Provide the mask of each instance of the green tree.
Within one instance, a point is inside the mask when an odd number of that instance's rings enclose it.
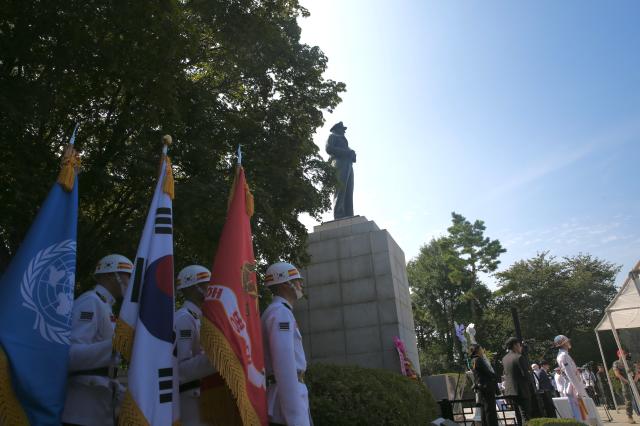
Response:
[[[451,370],[453,363],[456,345],[454,325],[454,321],[460,321],[460,316],[466,316],[465,309],[460,302],[465,290],[462,281],[456,281],[451,278],[459,276],[462,263],[454,250],[449,239],[443,237],[436,239],[421,247],[419,255],[408,263],[407,268],[408,279],[411,290],[415,326],[418,346],[425,362],[421,368],[426,371]],[[455,356],[459,359],[459,352]]]
[[[452,212],[452,225],[447,229],[454,248],[463,260],[465,272],[470,274],[471,284],[464,294],[464,298],[468,301],[471,311],[471,320],[476,323],[480,323],[480,313],[478,312],[489,297],[486,286],[482,285],[477,274],[482,273],[488,274],[495,272],[500,263],[499,256],[506,251],[498,240],[492,240],[484,235],[486,228],[484,221],[478,220],[472,223],[462,215]]]
[[[555,335],[562,334],[569,336],[581,336],[589,342],[580,344],[595,348],[596,344],[593,329],[604,314],[604,310],[616,293],[614,282],[620,267],[587,254],[565,257],[559,260],[547,252],[542,252],[532,258],[516,262],[506,270],[496,274],[499,281],[492,316],[505,323],[504,316],[510,316],[510,308],[515,307],[519,313],[523,337],[535,339],[537,350],[534,356],[549,358],[551,344]],[[513,331],[512,326],[507,332]]]
[[[484,236],[485,227],[483,221],[476,221],[472,224],[459,214],[452,213],[452,224],[447,235],[433,240],[422,247],[418,256],[407,264],[408,279],[412,292],[414,320],[423,370],[432,372],[449,371],[460,368],[462,358],[461,347],[455,335],[454,322],[467,324],[474,321],[478,323],[481,318],[473,312],[481,312],[491,299],[491,292],[481,281],[477,273],[494,271],[499,262],[497,258],[504,251],[498,240],[492,240]],[[486,333],[480,325],[478,338],[481,343]]]
[[[344,84],[323,78],[328,60],[318,48],[301,43],[297,19],[308,14],[296,0],[131,1],[73,0],[66,2],[0,0],[0,133],[4,149],[0,161],[0,201],[5,211],[0,217],[0,270],[16,251],[57,172],[60,151],[76,121],[82,124],[76,144],[82,152],[83,170],[80,179],[80,202],[78,268],[84,287],[97,258],[111,251],[133,256],[147,210],[158,167],[161,134],[172,134],[175,142],[170,151],[174,164],[176,187],[174,209],[176,268],[193,261],[210,265],[225,216],[227,200],[233,174],[233,153],[239,143],[244,147],[244,166],[257,203],[253,224],[257,256],[263,263],[282,258],[305,263],[306,231],[297,218],[302,212],[317,217],[330,206],[329,195],[335,182],[331,167],[321,158],[311,136],[323,122],[323,110],[331,110],[339,103]]]

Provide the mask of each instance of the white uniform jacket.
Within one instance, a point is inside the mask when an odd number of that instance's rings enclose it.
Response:
[[[74,301],[72,315],[71,342],[69,354],[69,373],[65,406],[62,417],[63,422],[82,425],[113,425],[115,405],[118,395],[119,386],[113,378],[117,358],[112,349],[112,338],[114,333],[115,319],[112,309],[115,299],[104,287],[97,285],[94,289],[86,292]]]
[[[214,369],[200,345],[200,324],[201,309],[190,301],[186,301],[182,307],[175,313],[175,322],[177,354],[179,365],[180,391],[180,404],[181,424],[185,426],[206,425],[200,421],[200,379],[216,373]]]
[[[565,377],[562,373],[555,373],[554,376],[554,380],[556,385],[556,389],[560,395],[560,396],[565,397],[566,395],[566,391],[567,381]]]
[[[262,326],[264,342],[265,365],[268,382],[267,398],[269,421],[275,423],[285,424],[289,426],[306,426],[310,424],[310,417],[307,386],[303,383],[302,376],[307,367],[301,336],[290,305],[283,297],[275,296],[272,302],[262,315]]]
[[[565,374],[568,384],[566,388],[567,397],[586,397],[587,395],[582,379],[578,371],[575,363],[569,354],[565,349],[560,349],[557,358],[558,365]]]

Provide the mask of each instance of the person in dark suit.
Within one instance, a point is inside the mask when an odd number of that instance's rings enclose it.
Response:
[[[544,417],[556,417],[556,412],[553,400],[555,389],[552,382],[553,379],[549,376],[550,366],[549,361],[543,360],[539,363],[540,367],[539,370],[535,373],[538,383],[538,390],[539,400],[544,405],[540,408],[544,409]]]
[[[537,374],[538,381],[539,385],[539,389],[542,391],[548,391],[553,393],[554,389],[553,385],[549,376],[549,371],[550,365],[548,361],[544,360],[540,362],[540,368]]]
[[[532,413],[532,385],[530,381],[531,375],[525,360],[522,354],[523,347],[519,339],[512,337],[506,341],[505,346],[508,351],[502,360],[505,378],[505,388],[504,395],[511,398],[514,403],[517,407],[514,407],[517,419],[519,425],[522,425],[524,421],[528,421],[531,417]]]
[[[498,426],[495,397],[497,392],[497,380],[495,372],[487,360],[484,356],[483,350],[479,344],[471,344],[469,348],[469,353],[471,360],[471,367],[474,377],[474,387],[478,394],[482,410],[482,426]]]

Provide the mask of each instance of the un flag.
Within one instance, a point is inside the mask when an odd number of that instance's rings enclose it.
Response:
[[[78,201],[77,177],[70,192],[65,191],[59,183],[54,184],[20,248],[0,280],[0,349],[5,351],[9,369],[0,365],[0,422],[9,424],[22,410],[32,425],[59,425],[65,397],[70,330],[76,265],[76,244]]]

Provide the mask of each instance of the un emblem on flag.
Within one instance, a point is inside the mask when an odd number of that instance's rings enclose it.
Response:
[[[24,273],[21,285],[21,291],[24,306],[36,313],[34,327],[46,341],[64,344],[69,344],[75,277],[76,249],[76,241],[66,240],[39,251],[30,261]]]

